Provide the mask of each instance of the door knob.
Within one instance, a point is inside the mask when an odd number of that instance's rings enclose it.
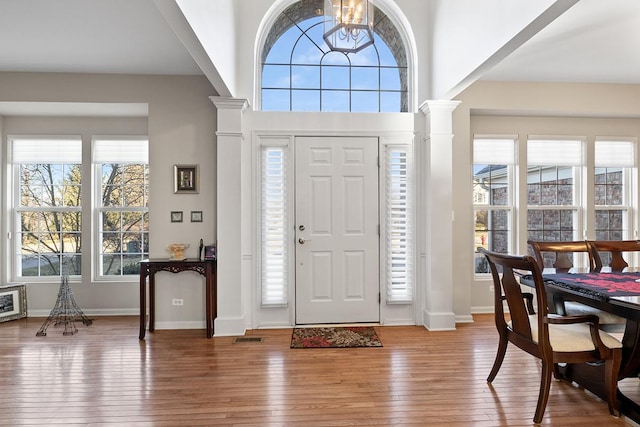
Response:
[[[300,244],[305,244],[306,240],[303,238],[299,238],[298,241]]]

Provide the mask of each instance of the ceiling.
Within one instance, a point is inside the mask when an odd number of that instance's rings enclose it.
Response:
[[[564,82],[612,83],[640,84],[640,0],[581,0],[482,77],[483,80],[514,81]]]
[[[203,74],[151,0],[0,0],[0,71],[159,74],[194,75]]]
[[[0,71],[160,74],[174,75],[203,75],[201,71],[151,0],[55,0],[0,0]],[[640,83],[640,0],[582,0],[483,76],[482,80],[628,83]]]

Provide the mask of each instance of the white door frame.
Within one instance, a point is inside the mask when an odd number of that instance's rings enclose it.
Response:
[[[393,115],[396,119],[386,123],[375,120],[373,115],[350,114],[350,124],[341,131],[327,131],[295,130],[287,131],[282,122],[274,123],[271,116],[259,114],[259,119],[253,123],[254,129],[259,128],[264,130],[253,130],[252,137],[254,149],[253,161],[256,166],[254,176],[255,185],[253,195],[255,210],[254,224],[256,228],[255,237],[255,286],[250,290],[249,298],[245,301],[253,308],[251,329],[289,327],[295,325],[295,276],[290,268],[287,287],[288,301],[281,304],[265,306],[261,300],[261,267],[260,256],[261,252],[260,225],[261,216],[260,205],[260,151],[262,145],[280,144],[287,147],[291,159],[295,156],[293,140],[299,136],[371,136],[379,138],[379,152],[381,157],[380,178],[380,213],[385,208],[382,203],[384,188],[383,178],[385,173],[382,154],[386,146],[406,147],[410,155],[411,173],[410,179],[413,190],[411,198],[414,214],[418,206],[418,178],[414,163],[414,132],[405,130],[413,126],[412,115]],[[418,219],[411,225],[414,238],[412,260],[414,268],[411,272],[414,290],[413,301],[394,303],[390,303],[387,298],[383,281],[387,273],[383,262],[380,263],[381,292],[380,323],[386,325],[411,325],[422,324],[422,288],[416,284],[420,269],[418,262],[422,263],[423,254],[417,254],[417,248],[420,237],[418,233]],[[323,123],[331,119],[332,113],[320,114]],[[293,237],[290,238],[289,254],[293,254],[295,250]],[[381,236],[384,236],[385,224],[381,213]],[[384,130],[390,123],[398,129],[394,131]],[[293,188],[293,175],[289,173],[289,189]],[[380,260],[385,259],[384,247],[381,243]],[[287,120],[287,125],[295,125],[295,119]],[[289,231],[293,232],[293,222]],[[344,115],[335,114],[337,118]],[[291,263],[296,261],[291,257]]]

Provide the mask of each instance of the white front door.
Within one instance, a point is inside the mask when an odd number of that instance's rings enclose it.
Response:
[[[296,162],[295,196],[296,284],[296,324],[379,322],[379,279],[378,146],[377,138],[367,137],[298,137],[295,142]]]

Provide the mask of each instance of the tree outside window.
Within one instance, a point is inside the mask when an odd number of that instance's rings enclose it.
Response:
[[[19,166],[19,198],[20,202],[18,210],[20,253],[21,276],[58,276],[62,274],[75,275],[81,274],[82,235],[81,228],[81,185],[82,179],[81,164],[61,164],[39,163],[37,164],[23,164]]]

